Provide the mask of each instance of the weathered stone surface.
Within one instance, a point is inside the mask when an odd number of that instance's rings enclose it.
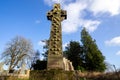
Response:
[[[62,56],[63,58],[62,49],[62,38],[61,25],[61,21],[62,21],[67,18],[66,11],[61,9],[60,6],[60,4],[54,4],[54,8],[52,10],[47,13],[47,17],[49,21],[50,20],[52,23],[50,36],[49,43],[48,59],[47,68],[48,70],[53,69],[59,69],[57,68],[62,69],[63,69],[63,61],[61,60],[63,60]]]
[[[0,73],[2,73],[4,71],[3,67],[4,63],[2,61],[0,64]]]
[[[69,71],[74,71],[74,69],[71,61],[67,59],[64,57],[63,57],[64,69],[64,70]]]
[[[48,68],[47,66],[48,70],[53,69],[63,69],[63,56],[59,55],[50,55],[48,59],[48,65],[47,63]]]
[[[0,73],[0,80],[18,80],[25,79],[25,80],[29,79],[30,71],[31,70],[24,70],[24,74],[20,74],[19,71],[14,71],[14,73],[8,73],[8,71],[5,71],[5,74],[4,71],[1,75]]]
[[[76,78],[73,71],[69,71],[57,70],[50,70],[44,71],[46,70],[42,71],[31,71],[30,74],[30,78],[28,79],[33,80],[76,80]]]

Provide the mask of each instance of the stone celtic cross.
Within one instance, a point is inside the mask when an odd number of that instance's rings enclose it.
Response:
[[[63,69],[63,61],[62,46],[62,32],[61,28],[62,30],[61,26],[61,22],[65,19],[67,18],[67,16],[66,11],[61,9],[60,6],[60,4],[54,4],[54,8],[50,11],[47,13],[47,19],[51,21],[52,22],[51,29],[50,37],[49,41],[49,45],[48,58],[47,69]]]

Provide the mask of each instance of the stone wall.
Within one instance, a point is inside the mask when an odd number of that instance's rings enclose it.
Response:
[[[59,70],[42,70],[44,71],[36,70],[37,71],[33,70],[35,71],[30,71],[30,78],[28,79],[33,80],[76,80],[75,76],[73,71],[69,71]]]
[[[19,71],[15,71],[14,73],[7,73],[9,72],[5,70],[1,73],[0,74],[0,80],[10,80],[7,78],[12,78],[10,77],[14,78],[13,77],[16,79],[17,78],[25,79],[23,78],[28,79],[29,78],[30,70],[26,70],[25,69],[24,74],[19,74]]]

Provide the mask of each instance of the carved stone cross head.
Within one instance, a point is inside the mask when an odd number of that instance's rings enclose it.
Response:
[[[60,4],[54,4],[54,6],[52,10],[47,13],[47,19],[53,21],[51,20],[55,17],[58,17],[61,21],[65,19],[67,19],[67,12],[66,11],[61,9],[60,6]]]

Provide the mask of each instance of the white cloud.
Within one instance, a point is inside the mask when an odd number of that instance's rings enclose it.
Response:
[[[96,15],[96,14],[103,13],[110,13],[111,17],[112,16],[120,14],[120,0],[91,0],[91,5],[89,9]]]
[[[87,5],[86,3],[81,1],[82,0],[77,0],[74,2],[71,1],[73,0],[67,0],[69,1],[65,0],[61,0],[60,4],[61,2],[63,5],[63,9],[66,10],[67,10],[67,20],[64,20],[62,23],[62,28],[63,26],[62,31],[65,33],[72,33],[78,31],[79,28],[82,27],[86,27],[87,30],[91,32],[92,32],[97,29],[97,27],[100,23],[100,21],[94,20],[87,20],[83,18],[84,16],[83,15],[84,11],[87,7],[88,3]],[[45,3],[46,1],[49,5],[56,2],[56,0],[45,0]]]
[[[83,14],[85,9],[87,8],[87,4],[83,2],[79,1],[75,1],[77,2],[71,3],[69,4],[64,6],[64,9],[67,10],[67,15],[68,19],[67,20],[63,22],[63,32],[68,33],[76,32],[79,28],[80,27],[86,27],[87,30],[91,32],[92,32],[97,29],[97,28],[100,23],[100,21],[94,20],[87,20],[83,18]]]
[[[67,20],[64,20],[62,23],[62,31],[66,33],[72,33],[78,31],[79,28],[82,27],[86,27],[88,31],[92,32],[95,31],[101,22],[102,21],[97,20],[87,19],[85,19],[85,14],[89,14],[86,11],[86,10],[92,12],[94,16],[99,15],[97,14],[102,14],[109,13],[111,17],[112,16],[120,14],[120,0],[44,0],[45,2],[46,3],[50,5],[52,5],[52,4],[57,2],[61,3],[62,6],[64,10],[67,10]]]
[[[120,51],[119,50],[116,54],[116,55],[120,55]]]
[[[120,46],[120,36],[116,37],[110,40],[105,41],[105,44],[109,46]]]
[[[84,9],[85,9],[86,5],[78,2],[74,2],[76,3],[71,3],[67,5],[64,6],[64,9],[67,10],[67,20],[63,22],[63,32],[69,33],[76,32],[81,25],[80,23],[81,19],[81,14]]]
[[[67,47],[69,43],[67,42],[68,43],[64,43],[62,47],[63,47],[63,49],[64,51],[66,46]]]
[[[84,20],[83,23],[83,27],[84,27],[91,32],[95,31],[96,30],[98,26],[101,22],[96,20],[97,21],[88,20]]]
[[[66,4],[64,3],[69,3],[74,0],[44,0],[44,2],[50,6],[51,6],[55,3]]]
[[[40,46],[44,46],[46,43],[43,41],[39,41],[38,44]]]
[[[45,2],[46,3],[51,6],[53,3],[58,3],[58,0],[44,0]]]

